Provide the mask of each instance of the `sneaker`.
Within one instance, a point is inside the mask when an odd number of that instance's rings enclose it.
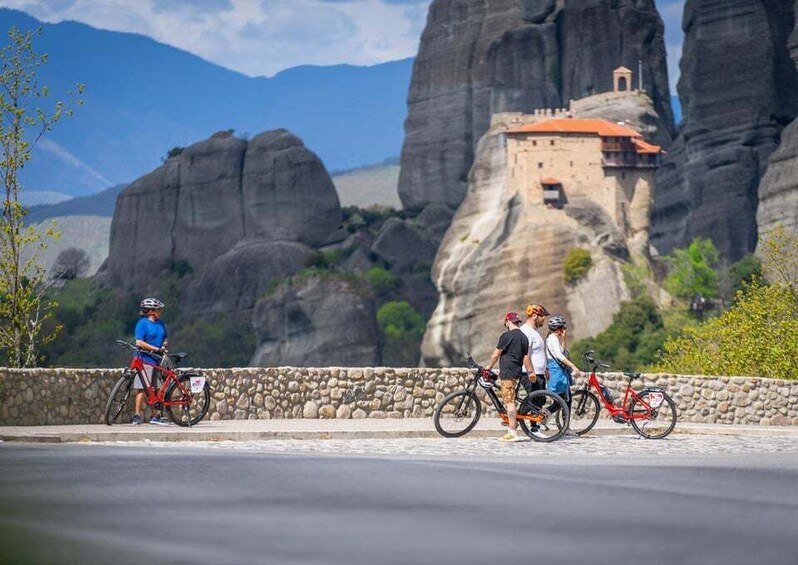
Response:
[[[152,416],[154,417],[151,417],[149,423],[153,425],[168,426],[169,422],[156,416]]]
[[[565,438],[569,438],[573,439],[581,437],[577,434],[577,433],[570,430],[569,430],[562,436]]]
[[[499,439],[499,441],[506,442],[514,442],[523,441],[523,438],[519,437],[516,433],[512,433],[512,432],[508,430],[506,434]]]
[[[139,425],[142,423],[142,419],[141,416],[137,415],[134,415],[131,421],[132,425]]]

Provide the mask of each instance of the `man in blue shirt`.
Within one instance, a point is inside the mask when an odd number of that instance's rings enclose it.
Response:
[[[167,350],[168,336],[165,324],[160,318],[164,304],[158,298],[146,298],[140,303],[141,311],[141,316],[135,328],[135,344],[143,351],[139,354],[144,364],[144,375],[148,383],[152,383],[155,372],[154,366],[159,364],[159,359],[145,352],[152,352],[166,354]],[[137,375],[133,387],[138,390],[135,401],[135,414],[132,420],[133,425],[142,424],[143,406],[145,396],[144,385]],[[168,425],[168,421],[162,421],[158,415],[151,415],[150,423],[156,425]]]

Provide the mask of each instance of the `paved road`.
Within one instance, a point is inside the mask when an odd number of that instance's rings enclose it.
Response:
[[[0,444],[0,556],[8,563],[398,563],[614,563],[759,565],[798,563],[798,453],[728,447],[722,454],[679,450],[676,441],[653,442],[626,440],[624,453],[616,452],[619,438],[598,438],[590,455],[576,454],[576,447],[523,444],[509,446],[486,440],[435,441],[440,450],[434,455],[403,453],[364,456],[369,442],[295,442],[336,451],[338,455],[301,454],[288,442],[191,445],[85,445],[45,446]],[[655,444],[668,455],[635,452]],[[586,450],[589,443],[580,439],[570,443]],[[458,445],[472,452],[446,453]],[[517,453],[509,460],[506,447]]]

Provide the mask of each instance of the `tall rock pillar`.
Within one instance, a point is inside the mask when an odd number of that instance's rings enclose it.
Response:
[[[794,0],[688,0],[685,6],[684,21],[685,38],[678,89],[683,109],[684,119],[679,135],[658,175],[651,237],[652,243],[662,254],[687,244],[696,236],[711,238],[725,257],[735,260],[754,250],[757,238],[758,188],[770,156],[778,146],[782,129],[798,112],[798,75],[789,54],[788,39],[794,28]]]

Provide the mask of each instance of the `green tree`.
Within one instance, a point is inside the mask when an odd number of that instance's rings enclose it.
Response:
[[[588,250],[580,248],[571,248],[566,255],[563,265],[563,269],[564,279],[567,284],[574,284],[586,276],[593,264],[591,256]]]
[[[763,277],[762,265],[759,259],[753,254],[748,254],[740,260],[732,264],[722,272],[724,290],[727,295],[722,297],[727,301],[731,301],[738,292],[744,290],[745,286],[757,279]]]
[[[770,285],[757,278],[737,294],[734,305],[720,316],[693,327],[687,327],[681,334],[665,343],[659,369],[670,372],[716,375],[737,375],[797,379],[796,361],[798,354],[798,246],[795,234],[789,234],[783,228],[775,230],[763,245],[763,270],[770,279]]]
[[[423,317],[407,301],[392,301],[384,304],[377,310],[377,320],[383,339],[382,360],[387,366],[414,366],[418,363],[421,340],[424,334],[425,328]]]
[[[61,101],[49,103],[49,89],[39,84],[36,78],[38,68],[46,63],[48,56],[36,54],[32,40],[40,31],[21,31],[13,26],[8,32],[9,43],[0,49],[0,61],[2,68],[0,75],[0,171],[5,192],[2,222],[0,226],[0,349],[5,353],[9,366],[34,366],[37,361],[39,347],[54,337],[57,327],[45,333],[46,321],[51,316],[54,304],[46,299],[48,283],[45,271],[38,262],[38,252],[47,246],[47,240],[59,236],[52,227],[43,233],[25,224],[26,211],[18,199],[22,190],[19,173],[31,158],[31,152],[43,135],[65,116],[71,115],[72,107]],[[78,97],[83,91],[83,85],[76,85],[75,90],[68,92],[68,98],[78,104],[83,103]]]
[[[694,238],[687,248],[674,250],[672,254],[665,257],[670,272],[665,281],[664,288],[673,295],[677,297],[689,300],[698,295],[708,298],[715,298],[718,293],[718,274],[716,270],[720,259],[720,254],[710,239]]]
[[[659,353],[666,339],[666,331],[662,317],[653,301],[645,295],[634,300],[622,303],[618,312],[614,315],[612,324],[604,331],[592,338],[587,338],[574,343],[571,350],[572,358],[577,364],[581,364],[581,354],[591,349],[596,350],[596,357],[609,363],[618,370],[637,370],[642,369],[657,361]]]

